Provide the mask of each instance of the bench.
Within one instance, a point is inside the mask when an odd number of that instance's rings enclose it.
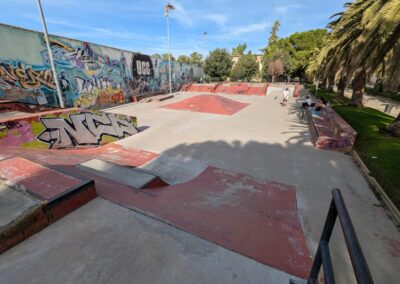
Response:
[[[316,111],[311,108],[306,110],[307,118],[313,144],[317,149],[328,149],[346,152],[351,151],[354,144],[357,133],[348,123],[329,106],[327,106],[320,111]]]

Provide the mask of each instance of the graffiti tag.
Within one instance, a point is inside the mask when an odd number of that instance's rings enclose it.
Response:
[[[53,74],[51,70],[43,67],[35,68],[32,66],[27,66],[26,69],[20,61],[16,65],[2,62],[0,62],[0,85],[4,85],[4,87],[19,86],[24,89],[33,90],[38,89],[43,86],[53,90],[55,90],[55,84],[53,78]]]
[[[49,148],[65,148],[88,145],[100,145],[104,135],[107,135],[121,139],[127,136],[135,135],[138,131],[136,128],[128,118],[121,118],[117,115],[113,113],[106,113],[98,114],[87,112],[72,114],[69,115],[69,120],[62,118],[40,118],[40,120],[46,129],[38,135],[37,139],[43,142],[50,144]]]

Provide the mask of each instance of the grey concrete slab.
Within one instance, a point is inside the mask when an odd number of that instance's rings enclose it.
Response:
[[[199,161],[186,157],[171,156],[169,155],[161,154],[159,157],[139,167],[156,175],[160,177],[165,181],[170,184],[178,184],[186,182],[191,180],[198,176],[207,167],[206,163]]]
[[[151,174],[131,168],[124,167],[117,165],[104,161],[96,159],[93,159],[79,165],[79,168],[85,171],[87,171],[98,175],[118,182],[130,186],[137,189],[141,188],[153,180],[154,180],[155,176]]]
[[[0,228],[4,227],[12,223],[16,219],[24,215],[24,213],[35,207],[39,206],[39,202],[32,198],[7,186],[4,182],[0,180]]]
[[[337,152],[315,149],[311,143],[307,125],[298,119],[295,98],[289,98],[289,107],[282,107],[279,100],[274,100],[275,96],[281,95],[281,89],[270,89],[270,93],[264,97],[254,96],[226,95],[227,98],[251,104],[233,116],[224,116],[163,109],[159,109],[160,105],[176,102],[196,94],[179,95],[165,103],[141,104],[124,107],[113,111],[138,117],[139,126],[149,126],[146,130],[136,135],[117,142],[131,147],[152,151],[173,157],[188,158],[228,170],[248,174],[255,177],[290,184],[297,188],[297,203],[311,255],[314,255],[331,199],[331,189],[337,187],[341,189],[366,256],[376,283],[396,283],[400,277],[400,258],[392,244],[400,243],[400,234],[385,212],[350,156]],[[331,250],[338,283],[355,283],[351,265],[338,223],[331,244]]]
[[[270,268],[252,260],[148,217],[118,206],[100,198],[96,199],[77,210],[16,246],[0,255],[0,283],[62,284],[71,283],[144,283],[148,284],[157,283],[175,284],[186,283],[289,283],[289,279],[297,279],[281,271]]]

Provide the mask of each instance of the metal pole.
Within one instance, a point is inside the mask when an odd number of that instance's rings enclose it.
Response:
[[[169,20],[169,16],[167,11],[167,28],[168,46],[168,51],[169,69],[169,85],[170,95],[172,92],[172,82],[171,65],[171,61],[170,44],[170,37]]]
[[[53,74],[53,78],[55,82],[56,87],[59,100],[60,107],[64,109],[64,102],[62,97],[62,93],[58,79],[58,77],[55,66],[53,57],[48,36],[47,28],[40,0],[37,0],[40,15],[43,26],[44,34],[47,48],[49,56],[51,66]]]

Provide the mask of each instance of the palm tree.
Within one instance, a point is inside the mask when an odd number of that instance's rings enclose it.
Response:
[[[330,39],[319,55],[316,61],[323,66],[316,68],[322,77],[333,77],[340,71],[340,77],[338,94],[343,94],[344,88],[347,84],[349,79],[353,77],[352,85],[353,89],[351,104],[358,106],[362,105],[363,90],[366,84],[367,77],[376,71],[378,67],[382,64],[389,55],[392,59],[385,66],[385,76],[391,79],[391,82],[396,81],[400,77],[399,64],[399,60],[392,60],[400,58],[400,53],[399,48],[395,48],[400,42],[400,0],[357,0],[344,6],[348,9],[333,16],[337,18],[327,26],[331,29]]]

